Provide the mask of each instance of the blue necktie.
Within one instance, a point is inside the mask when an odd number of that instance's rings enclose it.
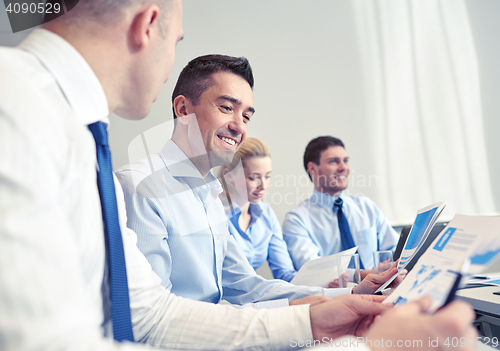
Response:
[[[88,126],[94,137],[96,144],[97,159],[99,167],[97,178],[98,178],[98,185],[101,201],[102,212],[106,237],[107,252],[110,280],[111,309],[114,339],[118,341],[134,341],[131,322],[131,317],[126,269],[123,245],[118,216],[115,190],[112,172],[111,155],[108,143],[107,126],[104,122],[96,122]]]
[[[342,210],[343,201],[340,197],[335,200],[334,209],[337,213],[338,223],[340,231],[341,240],[342,246],[342,250],[346,250],[355,247],[355,245],[349,226],[348,222]],[[363,264],[360,257],[360,268],[364,270]]]

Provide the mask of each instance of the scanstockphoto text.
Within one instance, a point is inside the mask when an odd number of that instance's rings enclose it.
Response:
[[[498,337],[484,337],[482,336],[466,338],[449,337],[443,338],[429,338],[425,340],[411,340],[413,339],[399,340],[373,339],[362,337],[352,337],[348,338],[332,339],[324,336],[321,340],[302,340],[295,338],[290,338],[290,347],[294,348],[298,348],[319,346],[340,347],[345,348],[358,347],[365,345],[370,348],[376,348],[380,347],[387,348],[411,348],[415,349],[422,348],[436,348],[449,347],[450,349],[460,347],[467,347],[476,348],[480,343],[497,348],[499,344]]]

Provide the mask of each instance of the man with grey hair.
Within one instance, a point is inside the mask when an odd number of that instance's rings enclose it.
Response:
[[[303,306],[264,311],[242,310],[179,298],[160,285],[160,281],[136,246],[136,235],[127,228],[121,189],[117,185],[115,194],[106,129],[109,113],[114,112],[125,118],[136,119],[146,116],[162,85],[167,79],[173,64],[176,44],[182,37],[182,6],[180,0],[168,1],[165,9],[158,1],[130,1],[118,9],[106,6],[117,2],[82,1],[69,13],[33,31],[17,49],[0,48],[0,250],[0,349],[5,350],[80,350],[144,349],[143,345],[124,342],[134,340],[158,347],[181,349],[282,349],[292,347],[290,340],[310,340],[364,333],[375,317],[386,309],[376,297],[345,296],[313,307]],[[444,310],[438,316],[426,317],[420,311],[426,309],[425,302],[411,306],[407,314],[425,320],[426,328],[409,323],[411,327],[398,331],[401,338],[418,329],[424,337],[431,334],[430,326],[437,325],[442,333],[454,332],[454,336],[468,336],[471,309],[461,303]],[[389,336],[384,320],[396,324],[403,318],[391,311],[368,334],[372,339]],[[463,323],[454,321],[456,312],[461,314]],[[112,335],[123,344],[109,340]]]

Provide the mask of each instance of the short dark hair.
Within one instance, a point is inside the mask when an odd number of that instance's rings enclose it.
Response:
[[[313,162],[318,166],[320,162],[321,151],[322,152],[332,146],[340,146],[345,149],[344,143],[340,139],[330,136],[320,136],[310,141],[307,146],[304,153],[303,160],[304,167],[311,181],[312,179],[310,173],[309,175],[308,166],[309,162]]]
[[[253,89],[254,80],[251,66],[246,58],[242,57],[235,57],[215,54],[211,54],[198,57],[190,61],[186,67],[182,70],[178,79],[172,95],[172,104],[177,96],[182,95],[186,96],[195,106],[199,103],[200,95],[214,84],[211,78],[212,74],[222,71],[230,72],[243,78]],[[173,111],[174,119],[177,118],[173,105]]]

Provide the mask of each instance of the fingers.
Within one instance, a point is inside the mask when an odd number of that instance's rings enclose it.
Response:
[[[384,272],[386,270],[392,267],[393,263],[391,261],[387,260],[388,261],[381,262],[378,266],[375,271],[376,274],[377,272],[378,269],[378,273]]]
[[[451,338],[465,338],[465,340],[474,339],[478,336],[477,331],[471,326],[475,316],[471,306],[463,302],[455,301],[440,310],[430,317],[433,318],[433,329],[439,331],[441,335],[445,335]]]
[[[400,313],[400,314],[409,316],[423,314],[421,313],[426,313],[428,311],[432,304],[432,298],[429,296],[425,296],[417,300],[415,300],[397,308],[393,311]]]
[[[359,295],[359,298],[370,301],[377,302],[381,302],[385,300],[386,298],[386,296],[380,295]]]
[[[432,340],[436,340],[436,350],[445,350],[461,349],[464,351],[474,351],[473,345],[458,345],[458,349],[454,344],[452,349],[446,344],[446,340],[454,339],[457,340],[476,340],[477,333],[472,326],[472,321],[474,317],[471,307],[462,302],[454,302],[431,316],[426,314],[432,303],[432,299],[428,296],[425,297],[394,309],[381,317],[376,317],[367,334],[368,339],[378,339],[393,340],[392,345],[394,345],[396,340]]]
[[[448,319],[449,320],[455,320],[459,321],[465,325],[471,324],[475,319],[475,314],[471,306],[464,302],[460,301],[454,301],[438,311],[433,315],[444,320]]]
[[[398,286],[403,280],[403,276],[402,278],[399,274],[393,281],[390,285],[390,287],[394,288]]]
[[[386,282],[390,278],[398,272],[397,268],[393,267],[392,268],[385,271],[385,272],[378,274],[374,274],[370,276],[370,280],[375,283],[378,284],[382,284]]]
[[[406,277],[407,271],[408,270],[404,269],[400,271],[398,275],[390,285],[391,288],[396,288],[404,279]]]
[[[339,286],[339,279],[336,279],[334,280],[328,284],[328,288],[339,288],[340,284]]]
[[[379,315],[388,310],[392,308],[391,304],[382,304],[383,296],[371,296],[371,299],[366,298],[362,297],[355,299],[351,299],[346,303],[359,315],[372,315],[374,316]],[[380,297],[382,297],[382,300],[379,300]]]

